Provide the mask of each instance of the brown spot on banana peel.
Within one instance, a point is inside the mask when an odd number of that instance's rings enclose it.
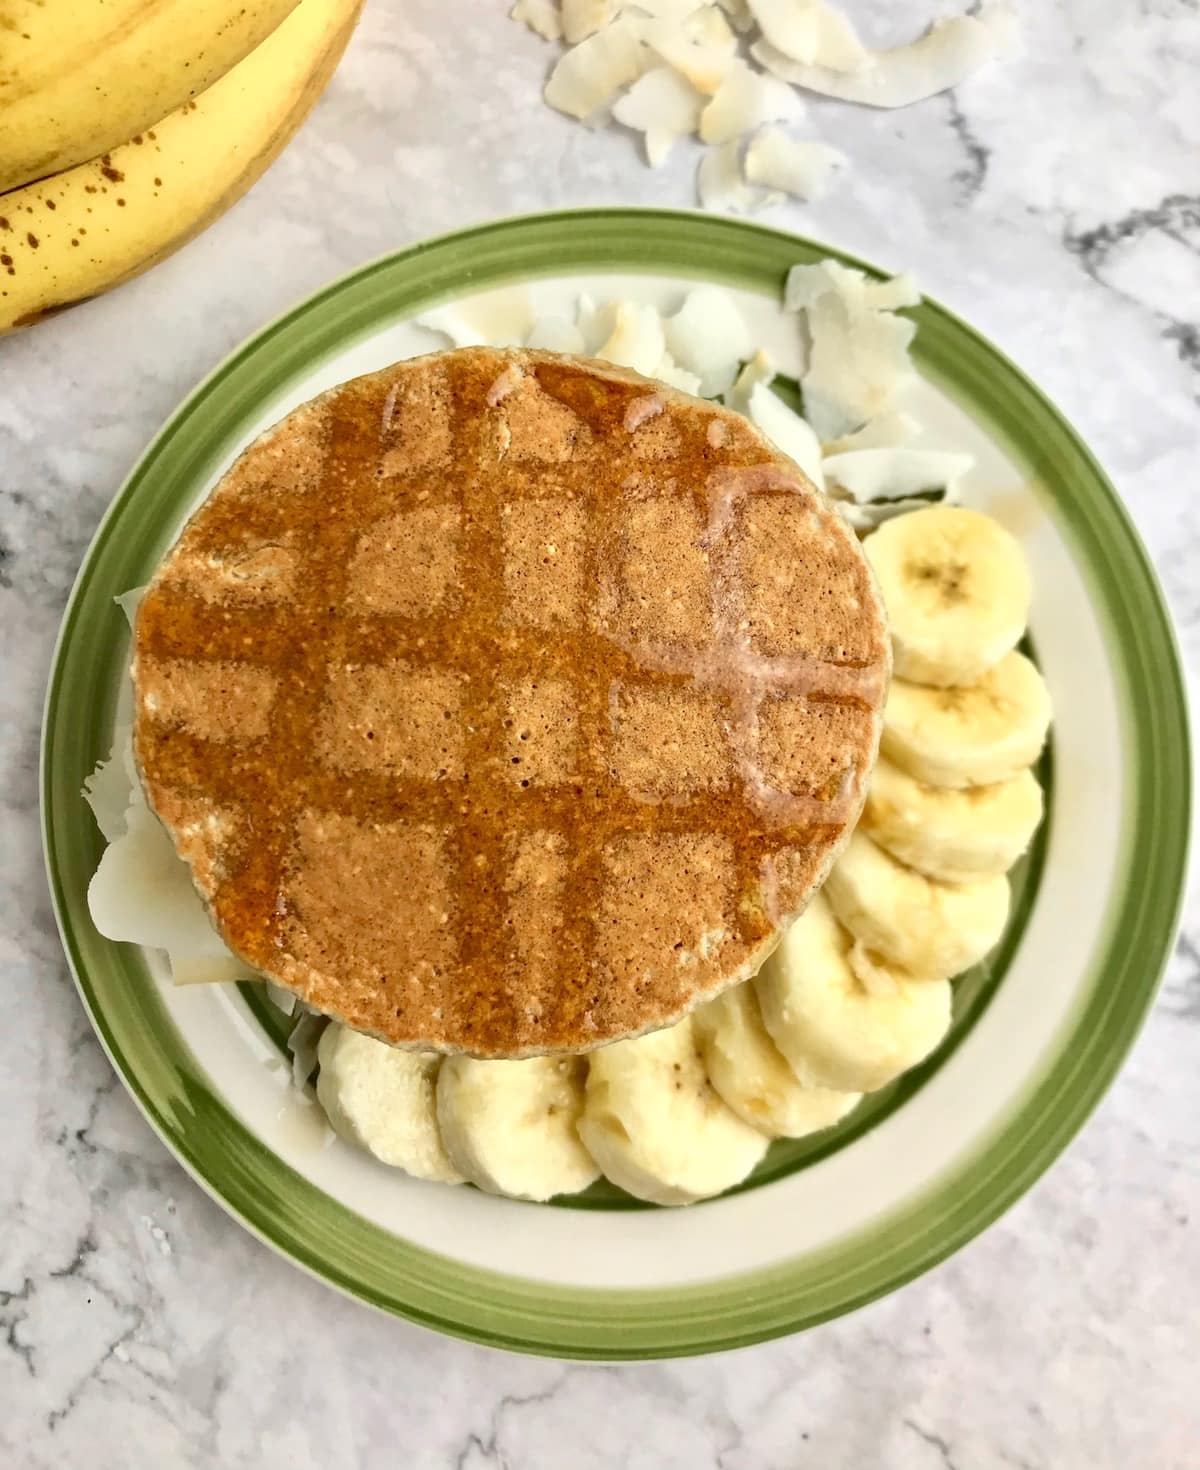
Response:
[[[359,1],[319,55],[294,103],[265,144],[205,214],[132,269],[115,278],[99,291],[62,301],[49,301],[14,318],[8,329],[0,325],[0,333],[22,329],[88,301],[138,276],[192,240],[251,188],[281,152],[309,114],[330,80],[357,24],[365,0]]]

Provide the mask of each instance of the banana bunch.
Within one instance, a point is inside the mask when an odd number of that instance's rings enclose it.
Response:
[[[975,511],[934,507],[890,520],[864,543],[890,614],[897,673],[885,712],[883,747],[861,821],[824,886],[754,979],[727,991],[678,1025],[577,1057],[488,1061],[401,1052],[332,1025],[321,1040],[318,1094],[336,1131],[425,1180],[468,1180],[489,1192],[532,1201],[580,1191],[601,1174],[635,1197],[668,1206],[721,1194],[751,1173],[774,1138],[798,1138],[836,1124],[869,1092],[885,1086],[933,1053],[952,1025],[952,978],[984,958],[1001,936],[1009,910],[1008,870],[1027,848],[1043,815],[1042,791],[1030,768],[1042,749],[1050,721],[1050,699],[1037,668],[1014,648],[1026,626],[1031,587],[1019,546],[999,525]]]
[[[329,80],[353,29],[362,0],[266,0],[254,5],[216,0],[11,0],[0,28],[0,333],[20,328],[135,276],[194,236],[247,191],[295,132]]]

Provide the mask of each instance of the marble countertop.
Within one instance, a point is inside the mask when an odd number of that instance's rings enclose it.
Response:
[[[321,1470],[390,1465],[448,1467],[878,1467],[899,1470],[1045,1470],[1200,1466],[1200,1067],[1200,892],[1195,892],[1164,991],[1122,1078],[1066,1157],[1001,1223],[942,1267],[888,1299],[801,1337],[707,1360],[611,1368],[522,1359],[431,1336],[339,1298],[258,1245],[187,1179],[133,1108],[94,1040],[67,973],[48,905],[37,832],[36,750],[42,698],[55,632],[71,581],[99,517],[147,439],[176,403],[245,333],[331,277],[381,252],[488,216],[583,203],[691,204],[695,154],[685,147],[657,174],[642,167],[631,135],[590,131],[546,111],[537,97],[549,51],[485,0],[372,0],[334,83],[297,139],[254,190],[198,240],[138,281],[0,345],[0,800],[0,982],[9,1019],[0,1086],[0,1458],[7,1467],[276,1467]],[[1200,17],[1194,0],[1024,0],[1026,56],[900,115],[813,103],[808,131],[844,147],[854,167],[824,202],[778,210],[772,220],[918,273],[923,286],[988,332],[1063,405],[1116,479],[1160,569],[1193,675],[1200,663]],[[943,8],[931,0],[846,2],[873,41],[894,40]]]

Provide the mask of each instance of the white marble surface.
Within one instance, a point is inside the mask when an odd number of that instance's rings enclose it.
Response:
[[[889,1299],[802,1337],[704,1361],[610,1368],[525,1360],[433,1337],[338,1298],[251,1240],[189,1182],[133,1109],[93,1039],[68,977],[50,915],[37,837],[35,757],[42,696],[55,630],[71,580],[98,518],[148,437],[180,397],[249,330],[332,276],[396,245],[497,214],[584,203],[690,204],[694,155],[685,147],[662,173],[644,170],[630,135],[591,132],[543,110],[537,92],[550,53],[487,0],[368,0],[366,17],[331,88],[293,145],[251,194],[195,243],[139,281],[0,345],[0,800],[0,979],[7,1017],[0,1080],[0,1463],[14,1467],[459,1467],[895,1467],[899,1470],[1200,1466],[1200,1066],[1200,902],[1194,901],[1161,999],[1120,1081],[1068,1155],[1003,1222],[943,1267]],[[918,273],[925,286],[997,339],[1066,408],[1116,478],[1163,574],[1192,670],[1200,663],[1200,22],[1195,0],[1025,0],[1026,57],[899,116],[814,103],[809,131],[846,148],[854,170],[823,204],[780,211],[775,220]],[[898,39],[940,8],[930,0],[849,4],[872,39]]]

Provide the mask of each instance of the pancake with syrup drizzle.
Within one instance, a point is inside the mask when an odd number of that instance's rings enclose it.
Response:
[[[858,815],[877,748],[890,657],[882,606],[857,541],[826,499],[741,416],[605,364],[534,351],[470,349],[408,361],[340,386],[297,409],[249,447],[191,519],[144,594],[135,626],[136,755],[145,788],[231,950],[319,1011],[396,1044],[503,1057],[585,1049],[672,1023],[698,1003],[752,974],[822,881]]]

